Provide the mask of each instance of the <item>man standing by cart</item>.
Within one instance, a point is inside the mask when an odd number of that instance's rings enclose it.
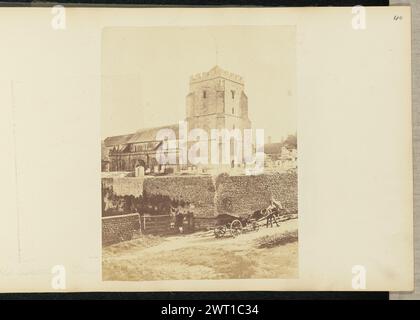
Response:
[[[279,212],[283,210],[284,209],[280,201],[279,200],[275,200],[274,197],[271,197],[271,202],[270,206],[273,207],[274,210]]]
[[[274,197],[271,197],[270,205],[268,206],[267,211],[267,219],[266,226],[268,229],[269,223],[272,228],[273,226],[273,218],[276,225],[279,226],[279,225],[275,216],[284,209],[280,201],[274,199]]]

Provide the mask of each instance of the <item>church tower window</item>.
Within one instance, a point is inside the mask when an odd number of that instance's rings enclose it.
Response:
[[[235,97],[235,91],[233,90],[231,90],[231,95],[233,100]]]
[[[204,89],[203,94],[203,98],[205,99],[207,95],[206,91]]]

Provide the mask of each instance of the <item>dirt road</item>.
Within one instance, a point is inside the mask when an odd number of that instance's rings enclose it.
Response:
[[[198,232],[190,235],[163,237],[144,236],[134,240],[103,248],[103,280],[164,280],[187,279],[230,279],[253,278],[293,278],[298,276],[298,269],[297,219],[281,222],[279,227],[268,228],[262,227],[257,231],[247,232],[235,237],[215,238],[212,231],[206,232]]]

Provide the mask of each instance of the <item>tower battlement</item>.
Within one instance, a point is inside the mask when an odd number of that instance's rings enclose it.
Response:
[[[243,85],[244,81],[242,77],[233,73],[224,70],[217,66],[215,66],[209,71],[195,74],[190,77],[190,84],[203,81],[214,79],[219,77],[239,83]]]

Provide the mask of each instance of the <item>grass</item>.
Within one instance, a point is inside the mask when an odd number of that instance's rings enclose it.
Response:
[[[298,240],[298,234],[297,230],[293,230],[295,231],[287,231],[284,233],[280,234],[270,235],[264,236],[255,240],[257,249],[258,248],[271,248],[284,245],[290,243],[299,241]]]
[[[228,278],[233,279],[248,278],[255,272],[254,268],[255,264],[249,263],[249,259],[245,257],[226,250],[206,248],[204,255],[202,249],[198,247],[191,247],[168,251],[157,254],[144,254],[140,257],[134,257],[115,261],[105,258],[103,262],[103,274],[104,280],[154,280],[177,279],[202,279],[203,277],[209,279],[219,279]]]
[[[162,237],[150,235],[142,235],[133,240],[123,242],[105,247],[103,249],[103,256],[112,256],[127,253],[131,251],[135,251],[140,250],[157,245],[163,242],[164,240]]]

